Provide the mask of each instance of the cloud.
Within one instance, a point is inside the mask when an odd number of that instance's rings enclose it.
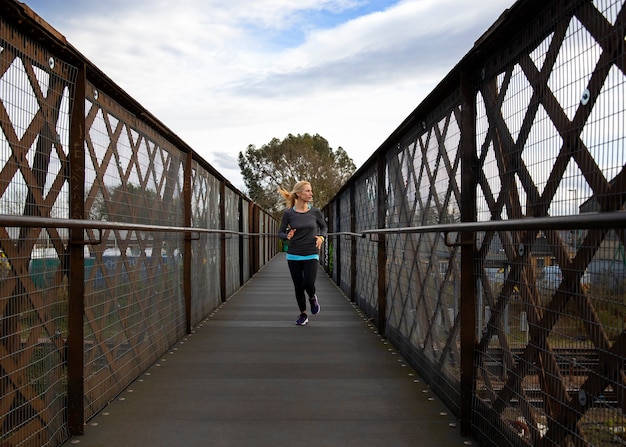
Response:
[[[232,154],[232,153],[220,151],[214,151],[213,154],[215,162],[215,168],[222,168],[228,170],[239,170],[238,162],[237,157]]]
[[[387,137],[456,64],[513,0],[488,0],[480,2],[457,0],[256,0],[180,0],[175,3],[165,0],[147,0],[69,3],[59,0],[25,0],[33,9],[68,38],[70,43],[211,163],[227,177],[239,175],[235,157],[250,144],[260,146],[275,138],[306,132],[323,136],[333,148],[343,147],[359,167]]]

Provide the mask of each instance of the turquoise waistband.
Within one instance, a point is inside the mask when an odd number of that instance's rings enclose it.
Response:
[[[299,255],[287,254],[286,257],[287,260],[301,261],[312,260],[319,260],[319,256],[318,254],[303,256]]]

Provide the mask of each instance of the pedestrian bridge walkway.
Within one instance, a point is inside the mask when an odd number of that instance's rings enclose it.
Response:
[[[294,324],[298,312],[284,254],[280,252],[252,280],[201,323],[87,424],[84,436],[75,436],[66,443],[87,447],[106,446],[238,446],[311,446],[322,447],[377,446],[448,446],[477,445],[475,441],[460,436],[457,421],[389,344],[377,334],[376,329],[341,292],[320,267],[317,290],[322,310],[317,316],[309,316],[309,324],[301,327]]]

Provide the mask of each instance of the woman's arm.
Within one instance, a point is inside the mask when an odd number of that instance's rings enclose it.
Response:
[[[316,249],[320,249],[326,237],[328,228],[325,220],[321,210],[317,209],[316,217],[316,221],[318,228],[318,232],[316,236]]]
[[[281,240],[286,240],[288,239],[287,234],[287,230],[289,226],[289,221],[288,210],[286,210],[283,214],[282,216],[281,223],[279,227],[278,236]]]

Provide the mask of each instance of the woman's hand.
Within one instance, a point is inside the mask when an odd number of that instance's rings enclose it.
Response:
[[[322,236],[316,236],[316,248],[319,250],[321,247],[324,241],[324,237]]]
[[[291,229],[287,234],[287,240],[290,240],[293,236],[296,230],[297,229]]]

